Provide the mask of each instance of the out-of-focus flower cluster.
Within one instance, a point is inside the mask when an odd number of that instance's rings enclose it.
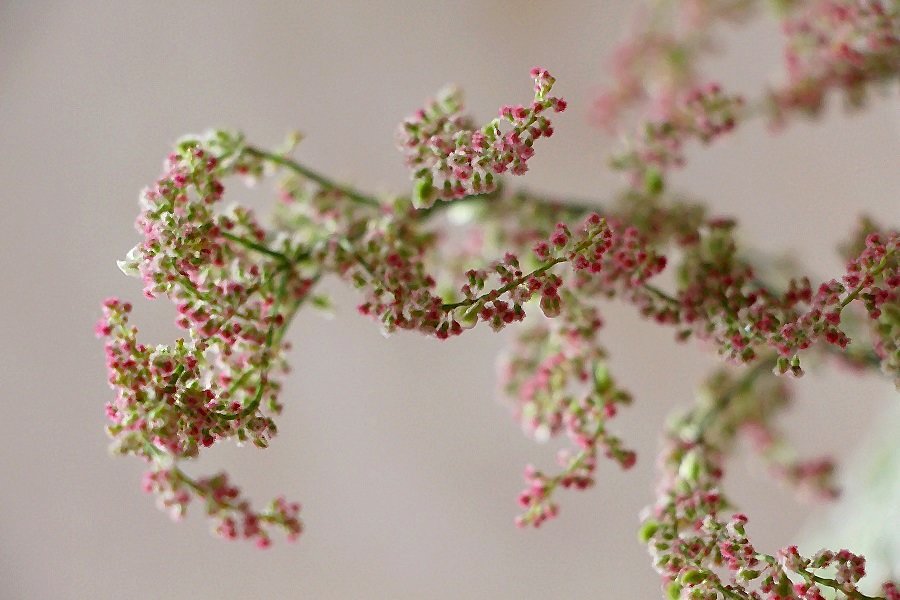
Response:
[[[240,489],[230,484],[227,474],[221,473],[209,478],[191,479],[178,468],[162,468],[145,474],[143,485],[145,491],[156,495],[160,508],[168,511],[173,519],[180,520],[185,514],[190,501],[195,498],[205,504],[206,514],[214,521],[214,533],[227,540],[241,539],[252,540],[260,548],[271,546],[270,527],[277,527],[286,531],[288,540],[294,541],[302,531],[302,524],[299,518],[300,507],[299,503],[290,503],[281,497],[275,499],[262,511],[254,511],[247,500],[242,498]]]
[[[784,20],[783,29],[786,39],[784,54],[787,71],[787,82],[770,93],[771,108],[777,121],[781,122],[793,111],[815,115],[822,109],[827,93],[832,90],[840,90],[847,104],[858,107],[866,100],[869,85],[893,79],[900,70],[900,7],[895,0],[819,0],[812,2],[804,2]]]
[[[595,99],[591,117],[595,123],[608,132],[617,132],[630,127],[629,116],[655,122],[668,119],[676,106],[701,85],[700,61],[718,47],[714,34],[715,26],[720,22],[734,23],[746,20],[759,5],[758,0],[682,0],[657,3],[653,10],[640,10],[632,29],[612,53],[610,79]]]
[[[721,490],[724,473],[724,458],[734,444],[736,434],[745,430],[759,412],[767,412],[759,403],[766,402],[766,387],[757,385],[757,378],[771,377],[763,368],[756,368],[738,376],[722,371],[711,378],[696,408],[671,425],[659,463],[663,474],[656,503],[645,511],[640,537],[646,543],[671,598],[743,598],[755,600],[822,600],[837,591],[846,598],[871,599],[859,590],[859,584],[865,573],[865,559],[846,550],[834,551],[822,550],[807,558],[800,555],[796,546],[789,546],[772,555],[759,552],[748,539],[746,531],[747,517],[733,509]],[[809,469],[812,477],[802,482],[814,485],[830,495],[832,489],[827,477],[820,477],[819,469]],[[886,597],[893,598],[896,593],[895,583],[887,582],[881,587]]]
[[[626,172],[632,185],[636,187],[645,187],[650,193],[657,193],[662,190],[665,172],[674,167],[684,166],[683,146],[688,140],[695,139],[707,144],[734,128],[743,106],[743,99],[739,96],[725,94],[716,83],[694,89],[683,98],[679,98],[662,120],[645,122],[641,136],[634,142],[634,147],[627,152],[614,157],[612,164],[615,168]]]

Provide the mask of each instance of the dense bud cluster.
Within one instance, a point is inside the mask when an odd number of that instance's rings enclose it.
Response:
[[[475,128],[471,119],[463,114],[462,94],[454,88],[443,91],[436,99],[404,121],[398,129],[397,141],[415,180],[412,201],[417,208],[428,208],[437,200],[459,199],[468,195],[490,193],[496,189],[495,176],[507,172],[520,176],[528,170],[527,162],[534,154],[533,144],[539,138],[553,136],[553,127],[547,115],[551,112],[563,112],[567,106],[564,99],[548,95],[556,81],[545,69],[535,68],[530,72],[534,82],[534,98],[530,105],[506,105],[500,108],[499,116],[480,129]]]
[[[190,333],[170,346],[148,347],[137,340],[137,330],[127,322],[131,305],[111,298],[104,303],[104,318],[97,324],[97,334],[107,338],[106,351],[110,385],[117,391],[116,399],[106,406],[116,453],[140,455],[151,465],[151,472],[181,473],[177,478],[161,475],[150,489],[160,493],[164,503],[175,501],[182,513],[191,494],[210,499],[202,486],[171,466],[181,459],[196,457],[200,449],[230,438],[265,448],[277,431],[272,417],[281,411],[278,376],[287,369],[282,354],[288,345],[282,339],[290,318],[307,296],[313,280],[285,260],[286,255],[270,250],[264,253],[255,250],[265,236],[248,211],[237,206],[223,213],[213,212],[224,191],[220,178],[240,167],[239,140],[221,132],[206,139],[185,139],[167,160],[166,171],[156,184],[142,193],[142,212],[136,225],[145,238],[119,266],[127,273],[142,276],[147,296],[166,295],[178,309],[177,325]],[[299,530],[292,520],[267,518],[261,522]],[[262,528],[253,538],[269,540]],[[252,515],[245,501],[240,512]],[[209,515],[224,514],[222,508]]]

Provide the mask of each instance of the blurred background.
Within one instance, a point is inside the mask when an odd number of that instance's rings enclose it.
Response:
[[[296,156],[308,165],[374,191],[403,191],[408,179],[392,141],[394,126],[446,82],[463,85],[473,114],[490,119],[500,104],[529,98],[528,69],[538,64],[551,70],[571,108],[554,122],[557,133],[530,163],[531,173],[515,182],[540,191],[606,199],[622,184],[603,161],[613,143],[587,125],[590,102],[603,80],[608,53],[626,30],[634,3],[626,0],[391,2],[57,2],[9,0],[0,3],[0,415],[0,599],[135,598],[657,598],[659,583],[635,534],[640,509],[652,501],[657,435],[669,411],[691,403],[693,387],[715,360],[695,345],[677,346],[670,331],[644,323],[629,306],[608,305],[604,338],[617,376],[638,401],[621,415],[618,427],[639,453],[638,467],[626,474],[604,463],[594,490],[561,494],[561,517],[538,531],[518,531],[513,524],[523,465],[553,466],[554,447],[528,441],[497,399],[494,364],[511,331],[496,336],[484,327],[444,344],[409,333],[384,339],[375,324],[356,315],[354,293],[332,280],[337,319],[302,313],[292,330],[294,371],[285,389],[280,433],[269,450],[217,446],[189,471],[204,475],[226,465],[252,498],[261,501],[280,493],[303,501],[307,531],[296,545],[280,543],[266,552],[213,538],[199,513],[176,526],[139,490],[140,461],[107,457],[103,405],[112,395],[105,382],[102,346],[91,334],[101,299],[112,294],[136,302],[134,321],[148,343],[172,341],[173,306],[143,299],[138,281],[124,277],[114,264],[138,239],[132,228],[140,188],[154,180],[171,143],[183,134],[218,126],[240,129],[256,144],[274,146],[293,128],[307,134]],[[817,277],[832,277],[842,266],[833,248],[863,211],[900,225],[900,104],[896,88],[864,113],[848,116],[833,105],[820,124],[799,124],[774,138],[757,122],[710,149],[697,149],[673,184],[707,199],[718,213],[738,217],[746,243],[772,254],[793,253]],[[899,425],[891,383],[840,372],[814,372],[796,383],[799,400],[784,422],[807,454],[835,448],[846,475],[863,473]],[[800,506],[748,457],[737,457],[729,478],[732,494],[751,516],[750,533],[759,548],[771,551],[800,538],[836,545],[851,544],[859,530],[846,524],[871,509],[852,494],[839,526],[820,526],[829,508]],[[778,70],[780,41],[771,22],[726,32],[728,48],[710,67],[728,87],[753,94]],[[875,523],[881,536],[900,541],[899,519]],[[883,511],[897,511],[897,485],[880,497]],[[900,567],[896,543],[879,560]]]

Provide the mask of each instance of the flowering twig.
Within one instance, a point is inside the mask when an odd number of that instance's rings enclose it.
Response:
[[[202,501],[218,535],[269,545],[273,527],[294,540],[302,529],[298,505],[278,498],[263,510],[254,510],[224,474],[194,479],[181,468],[203,449],[229,439],[265,448],[275,434],[290,322],[304,305],[327,306],[316,287],[327,275],[341,278],[360,290],[359,313],[374,318],[386,333],[406,329],[445,340],[483,322],[496,331],[529,318],[504,362],[503,388],[524,431],[540,442],[558,435],[570,442],[557,458],[562,471],[549,475],[529,465],[517,525],[539,526],[560,512],[555,495],[561,488],[587,489],[595,482],[599,456],[629,469],[638,455],[609,426],[632,397],[609,372],[598,301],[613,298],[632,304],[645,318],[673,327],[680,342],[695,337],[735,365],[710,376],[695,408],[667,429],[660,494],[640,530],[672,597],[820,600],[826,587],[855,600],[874,600],[859,590],[865,559],[845,550],[801,557],[794,546],[772,555],[756,552],[745,535],[746,516],[734,513],[720,488],[727,456],[744,436],[780,480],[818,497],[834,497],[831,459],[798,460],[776,417],[790,401],[789,379],[776,374],[802,375],[801,354],[823,354],[864,370],[878,366],[900,386],[900,233],[867,220],[845,252],[846,273],[814,287],[810,278],[796,274],[777,286],[737,242],[737,223],[667,189],[666,173],[685,164],[684,145],[694,139],[709,144],[752,116],[766,115],[780,123],[788,113],[816,112],[826,90],[839,89],[855,102],[868,87],[897,77],[900,13],[880,1],[783,2],[791,50],[789,84],[747,107],[742,99],[705,80],[695,60],[707,52],[711,22],[748,16],[755,3],[748,0],[696,0],[672,6],[684,30],[667,35],[658,18],[624,51],[607,118],[644,105],[643,124],[614,164],[630,175],[632,186],[608,202],[568,201],[502,187],[501,174],[524,175],[538,139],[553,136],[549,113],[566,110],[566,101],[549,94],[556,81],[545,69],[533,69],[534,97],[529,105],[504,105],[499,116],[480,128],[463,111],[461,93],[449,90],[401,124],[396,137],[414,183],[408,192],[386,200],[330,178],[281,152],[248,145],[242,135],[221,131],[181,139],[167,159],[162,177],[141,193],[140,240],[119,267],[143,281],[145,296],[172,300],[185,335],[170,345],[145,346],[129,322],[130,303],[107,299],[96,333],[106,339],[107,369],[115,397],[106,407],[114,452],[139,456],[150,466],[144,485],[177,518],[194,498]],[[273,228],[266,230],[248,208],[222,204],[229,177],[258,178],[275,172],[282,177]],[[884,584],[884,599],[900,599],[895,584]],[[661,286],[656,278],[668,268],[675,282]],[[457,238],[443,234],[458,223]]]

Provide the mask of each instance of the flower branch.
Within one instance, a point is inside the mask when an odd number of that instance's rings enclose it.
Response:
[[[785,272],[787,285],[774,285],[740,247],[734,220],[713,216],[703,205],[667,190],[666,174],[685,163],[684,145],[692,140],[710,144],[758,113],[779,125],[794,114],[819,112],[826,91],[835,90],[857,105],[868,89],[895,79],[900,70],[900,12],[880,0],[785,3],[789,80],[749,110],[741,98],[705,80],[696,62],[711,46],[711,23],[748,17],[755,2],[712,2],[662,4],[685,29],[674,34],[661,28],[673,19],[656,18],[620,51],[616,84],[598,105],[608,125],[632,108],[643,112],[643,123],[613,164],[628,174],[631,186],[609,202],[569,201],[501,187],[501,175],[524,175],[538,140],[554,135],[549,114],[565,111],[566,101],[550,94],[557,81],[545,69],[532,69],[533,99],[526,105],[506,105],[482,127],[464,113],[461,93],[447,90],[401,124],[396,139],[412,177],[411,191],[383,200],[312,169],[283,153],[248,145],[242,135],[221,131],[179,140],[160,178],[142,192],[138,243],[119,264],[124,273],[140,278],[147,298],[167,297],[179,311],[176,323],[187,334],[170,345],[145,346],[129,321],[131,304],[109,298],[96,331],[106,341],[107,373],[116,397],[106,406],[113,452],[138,456],[151,465],[143,486],[177,519],[194,499],[202,501],[218,535],[271,544],[270,529],[282,529],[290,540],[301,534],[300,505],[278,498],[262,511],[254,510],[225,474],[193,479],[178,466],[211,445],[229,440],[265,448],[275,434],[291,321],[302,307],[328,305],[316,289],[322,277],[337,276],[360,290],[359,312],[376,320],[384,331],[409,330],[445,340],[484,322],[495,332],[529,317],[504,360],[503,389],[524,432],[539,441],[565,436],[570,445],[557,456],[558,474],[527,467],[518,526],[539,526],[560,512],[555,495],[561,490],[592,487],[601,455],[628,470],[638,455],[609,426],[632,397],[609,372],[598,304],[611,297],[633,305],[644,318],[672,327],[678,340],[699,339],[742,370],[720,369],[707,380],[694,409],[667,428],[660,493],[640,529],[671,597],[821,600],[825,588],[858,600],[876,600],[860,591],[865,559],[846,550],[803,557],[791,545],[774,555],[756,552],[745,535],[746,516],[734,512],[720,489],[727,457],[744,438],[776,477],[802,492],[829,499],[835,495],[830,458],[799,459],[777,425],[779,412],[791,402],[789,380],[772,374],[802,375],[801,354],[817,352],[866,370],[878,366],[900,386],[900,233],[866,220],[845,253],[847,272],[814,288],[810,278]],[[248,208],[221,203],[230,177],[259,178],[274,172],[281,176],[272,227],[265,228]],[[669,268],[675,284],[662,287],[655,278]],[[895,583],[887,582],[883,599],[900,599]]]

